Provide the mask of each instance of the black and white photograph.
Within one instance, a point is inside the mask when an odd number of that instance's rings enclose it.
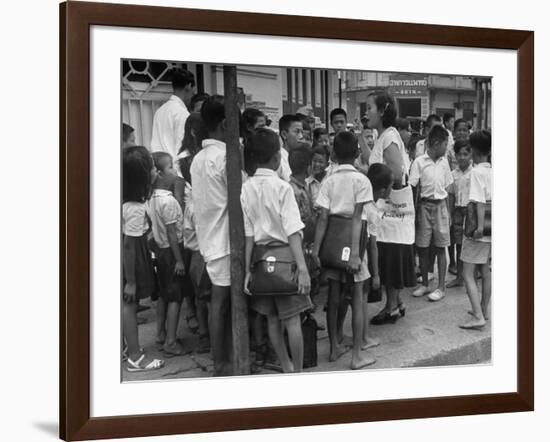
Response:
[[[491,364],[491,202],[492,198],[491,77],[447,73],[363,71],[287,66],[225,65],[211,62],[122,59],[121,64],[121,263],[121,380],[127,382],[242,375],[281,375],[290,373],[396,369]]]

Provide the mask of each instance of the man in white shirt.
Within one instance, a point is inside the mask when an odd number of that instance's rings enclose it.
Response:
[[[182,143],[184,133],[185,123],[189,115],[188,106],[195,92],[195,80],[193,74],[186,70],[182,69],[174,69],[172,79],[173,94],[155,113],[153,121],[151,145],[150,146],[152,152],[161,151],[169,153],[175,161]]]

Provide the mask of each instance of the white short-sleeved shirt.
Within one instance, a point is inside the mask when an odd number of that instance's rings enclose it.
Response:
[[[175,163],[184,136],[185,122],[190,114],[185,104],[180,98],[175,95],[171,95],[168,101],[163,104],[155,113],[153,120],[151,147],[152,152],[160,151],[169,153]]]
[[[352,217],[355,209],[355,204],[373,202],[373,195],[372,186],[368,178],[364,175],[356,170],[353,165],[339,165],[332,174],[323,180],[316,203],[319,207],[328,209],[330,215],[339,215],[348,217]]]
[[[415,159],[411,167],[409,178],[409,184],[413,186],[420,184],[422,198],[427,198],[440,200],[445,199],[448,195],[446,188],[453,183],[453,177],[449,167],[449,163],[445,157],[441,157],[434,162],[427,153]]]
[[[197,237],[196,232],[196,223],[192,200],[190,198],[185,206],[184,215],[184,225],[183,236],[185,248],[194,251],[199,251],[199,246]]]
[[[289,152],[283,147],[281,147],[281,161],[278,169],[277,170],[277,174],[283,181],[289,182],[292,172],[289,163]]]
[[[315,203],[316,200],[321,186],[321,181],[317,180],[314,176],[308,176],[305,181],[308,192],[309,192],[313,202]]]
[[[489,203],[492,201],[492,168],[490,163],[479,163],[472,168],[470,179],[470,187],[469,200],[474,202]]]
[[[171,247],[168,240],[167,229],[167,225],[175,224],[178,244],[183,242],[183,213],[179,204],[171,191],[160,189],[155,189],[149,201],[149,211],[152,224],[153,236],[159,248],[166,248]]]
[[[288,244],[288,237],[304,228],[304,224],[301,220],[299,209],[290,184],[280,178],[276,172],[269,169],[260,168],[243,184],[241,192],[241,203],[243,212],[245,235],[254,237],[254,242],[258,244],[265,244],[276,241]]]
[[[206,262],[221,258],[230,253],[229,234],[226,163],[226,144],[218,140],[208,139],[202,141],[202,150],[195,155],[190,170],[193,189],[192,194],[193,207],[195,212],[196,230],[200,251]]]
[[[146,203],[132,202],[127,202],[122,205],[122,231],[124,235],[132,237],[140,237],[147,233],[149,229],[146,212],[147,212]]]
[[[400,134],[395,127],[391,126],[386,128],[375,141],[373,149],[369,159],[369,164],[381,163],[385,164],[383,153],[391,144],[396,144],[401,154],[403,163],[403,185],[406,180],[405,175],[406,175],[410,165],[410,161]]]
[[[365,208],[365,212],[367,223],[367,230],[369,235],[374,236],[378,236],[378,234],[382,220],[382,211],[378,208],[376,204],[368,204]]]
[[[492,200],[492,167],[490,163],[479,163],[473,167],[470,176],[470,189],[469,200],[472,202],[490,204]],[[485,242],[491,242],[491,236],[486,236],[475,240]]]
[[[460,207],[465,207],[468,205],[470,193],[470,175],[472,170],[472,166],[470,164],[467,169],[463,171],[463,170],[458,167],[452,171],[453,180],[453,184],[448,188],[449,193],[453,193],[455,196],[455,206]]]

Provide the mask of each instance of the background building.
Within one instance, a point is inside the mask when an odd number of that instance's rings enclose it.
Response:
[[[366,112],[366,101],[368,94],[374,91],[381,90],[387,91],[395,97],[398,112],[398,116],[404,118],[425,120],[428,115],[434,113],[441,116],[445,113],[449,113],[456,118],[463,118],[471,123],[474,128],[487,128],[491,126],[491,83],[489,78],[447,75],[417,74],[356,71],[342,71],[342,92],[349,121],[359,120]]]
[[[334,70],[238,65],[237,70],[237,83],[241,91],[241,108],[252,107],[262,110],[272,121],[272,127],[277,130],[279,118],[284,114],[299,112],[315,118],[315,126],[325,126],[330,109],[342,106],[348,113],[348,121],[359,126],[360,117],[366,113],[366,98],[369,93],[379,90],[386,90],[395,97],[399,116],[414,119],[424,119],[431,113],[442,115],[447,111],[457,118],[464,118],[472,123],[473,127],[490,127],[491,79],[474,77],[358,71],[338,71]],[[175,67],[182,67],[194,73],[198,93],[223,94],[223,65],[215,64],[136,60],[122,60],[122,120],[135,128],[136,142],[149,147],[151,138],[153,114],[171,96],[170,70]]]

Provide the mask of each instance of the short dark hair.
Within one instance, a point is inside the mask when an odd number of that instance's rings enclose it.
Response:
[[[150,194],[151,188],[151,182],[150,173],[153,166],[153,161],[150,152],[144,146],[131,146],[123,149],[122,156],[122,196],[123,202],[138,202],[142,203],[146,201]]]
[[[436,114],[431,114],[427,117],[425,125],[428,126],[432,126],[434,121],[441,123],[442,121],[440,116]]]
[[[382,163],[375,163],[370,165],[367,172],[367,176],[371,183],[373,190],[377,190],[384,189],[388,188],[393,182],[393,174],[391,169],[386,165]]]
[[[447,112],[446,111],[443,115],[443,122],[444,124],[451,120],[452,118],[456,118],[451,113]]]
[[[333,150],[335,155],[338,162],[352,160],[356,158],[358,154],[358,141],[356,136],[351,132],[343,131],[338,133],[335,137]]]
[[[308,143],[301,142],[289,152],[289,163],[291,170],[293,174],[302,173],[307,171],[311,163],[312,157],[312,151]]]
[[[465,124],[467,127],[468,129],[468,123],[465,119],[461,118],[457,119],[456,119],[454,123],[453,129],[455,132],[458,128],[460,124]]]
[[[318,127],[320,128],[315,128],[313,131],[313,141],[314,143],[318,141],[322,135],[328,135],[328,132],[326,128]]]
[[[303,121],[297,115],[291,114],[284,114],[279,120],[279,131],[280,135],[283,131],[288,131],[292,123],[299,122],[301,123]]]
[[[162,167],[161,161],[164,159],[168,159],[172,162],[172,157],[168,152],[162,151],[156,151],[156,152],[151,153],[153,161],[155,167],[159,172],[163,170]]]
[[[443,126],[437,125],[430,130],[427,139],[427,146],[430,147],[434,146],[435,143],[442,143],[447,141],[449,136],[447,130]]]
[[[472,133],[469,138],[469,142],[471,146],[472,150],[476,151],[480,154],[488,157],[491,153],[491,133],[487,130],[479,130]]]
[[[455,154],[457,154],[458,155],[461,149],[466,148],[470,153],[471,151],[471,147],[468,139],[460,139],[456,140],[453,147]]]
[[[122,123],[122,140],[125,142],[127,142],[130,135],[134,132],[134,128],[131,126],[125,123]]]
[[[330,122],[332,123],[333,120],[335,116],[339,115],[343,115],[346,120],[347,120],[347,114],[345,110],[341,108],[334,108],[330,113]]]
[[[259,164],[267,164],[276,154],[280,148],[280,144],[276,133],[270,129],[264,128],[259,128],[247,138],[247,149],[249,149],[251,157]]]
[[[199,102],[203,101],[203,102],[210,97],[210,95],[206,93],[199,93],[192,96],[190,103],[190,110],[192,110],[197,102]]]
[[[385,128],[392,126],[395,126],[396,122],[397,113],[396,109],[395,102],[392,96],[386,92],[374,92],[368,95],[373,97],[378,111],[382,110],[382,126]]]
[[[195,82],[194,75],[190,72],[184,69],[180,68],[174,68],[172,71],[172,86],[174,90],[184,89],[189,83],[193,87],[195,86]]]
[[[265,114],[258,109],[254,108],[247,108],[242,112],[241,125],[241,134],[245,139],[252,132],[251,127],[253,127],[256,122],[258,118],[263,117],[265,118]]]
[[[330,155],[330,154],[327,148],[323,146],[319,145],[318,145],[314,147],[312,151],[312,157],[317,154],[319,155],[323,155],[328,162]]]
[[[220,123],[225,119],[225,111],[224,104],[218,100],[216,96],[212,96],[207,99],[203,104],[200,114],[203,121],[206,127],[209,132],[215,131]]]
[[[408,119],[404,118],[397,118],[396,121],[396,126],[398,130],[406,130],[408,129],[410,125],[410,121]]]

